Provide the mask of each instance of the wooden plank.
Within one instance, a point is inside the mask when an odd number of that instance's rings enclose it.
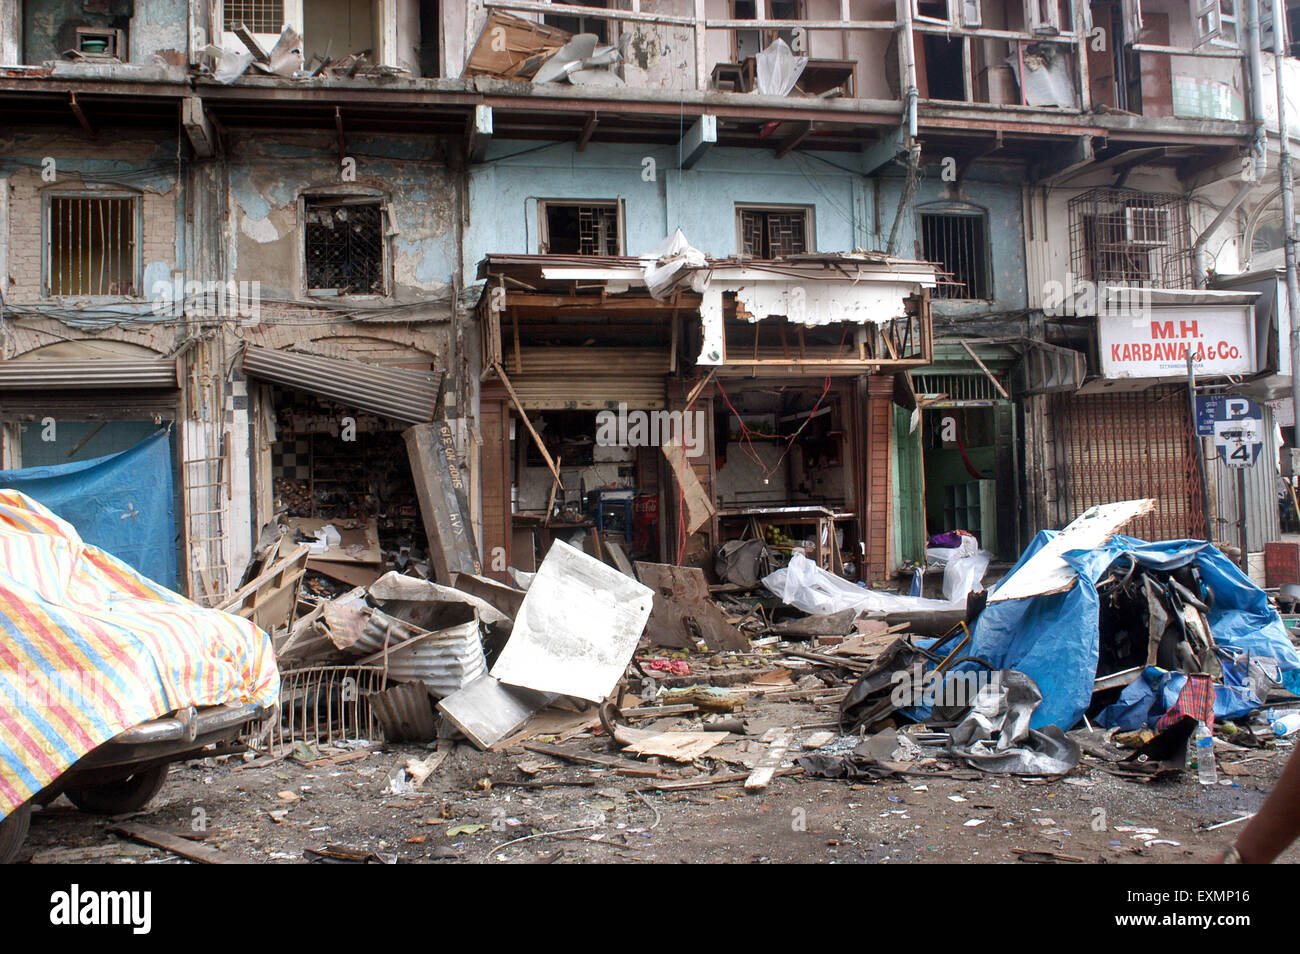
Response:
[[[791,729],[780,728],[773,731],[768,750],[764,755],[757,766],[745,781],[746,791],[757,791],[765,789],[771,782],[793,739],[793,733]]]
[[[455,574],[463,572],[482,574],[482,566],[470,516],[464,477],[456,461],[454,441],[450,424],[444,420],[414,426],[403,432],[421,513],[429,544],[430,559],[439,582],[449,585]]]
[[[139,823],[123,823],[112,827],[110,831],[134,840],[158,847],[194,861],[209,864],[237,864],[242,862],[233,857],[207,845],[184,838],[156,827]]]
[[[631,564],[623,550],[621,545],[617,540],[606,537],[603,542],[606,550],[616,567],[624,574],[635,578],[636,575]]]
[[[728,622],[724,613],[709,597],[708,583],[702,570],[697,567],[676,566],[636,561],[635,568],[638,579],[653,591],[652,611],[646,627],[646,637],[655,645],[685,648],[693,648],[692,622],[699,631],[709,648],[715,652],[742,650],[749,648],[749,640],[742,632]]]
[[[671,472],[682,490],[684,503],[687,514],[687,534],[693,534],[712,518],[716,508],[706,492],[686,455],[685,450],[680,443],[665,443],[660,449],[669,463]]]

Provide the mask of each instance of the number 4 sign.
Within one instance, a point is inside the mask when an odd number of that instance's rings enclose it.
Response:
[[[1221,412],[1214,421],[1214,442],[1218,454],[1229,467],[1245,467],[1253,465],[1262,450],[1262,408],[1245,398],[1229,397],[1223,401]]]

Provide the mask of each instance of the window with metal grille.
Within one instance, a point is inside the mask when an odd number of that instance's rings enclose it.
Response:
[[[384,294],[385,289],[384,273],[383,214],[380,202],[370,199],[331,197],[309,197],[304,200],[305,220],[305,272],[307,293],[333,292],[342,295]]]
[[[1097,285],[1131,286],[1161,288],[1186,288],[1191,286],[1190,228],[1187,199],[1173,193],[1147,193],[1129,189],[1104,187],[1090,190],[1071,199],[1068,205],[1071,241],[1071,270],[1077,278],[1086,279]]]
[[[234,31],[242,22],[253,34],[280,34],[284,21],[284,0],[224,0],[224,31]]]
[[[542,204],[540,245],[543,254],[622,255],[622,242],[619,204],[615,202],[597,202],[567,203],[546,201]]]
[[[608,21],[597,17],[550,15],[544,15],[543,23],[574,34],[583,33],[595,34],[599,43],[608,43]],[[574,5],[595,8],[608,9],[608,0],[565,0],[570,5]]]
[[[810,210],[806,208],[739,208],[737,212],[742,254],[762,259],[768,259],[811,251],[808,243]]]
[[[922,213],[920,217],[924,260],[941,265],[947,277],[935,289],[934,297],[942,299],[990,299],[987,224],[985,216],[981,213]]]
[[[136,199],[132,197],[56,197],[49,198],[46,228],[46,289],[50,296],[133,296],[138,294],[136,262]]]

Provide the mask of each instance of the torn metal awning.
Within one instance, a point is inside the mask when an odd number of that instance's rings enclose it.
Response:
[[[110,360],[38,360],[0,361],[0,390],[139,388],[174,388],[178,387],[176,359],[171,358]]]
[[[1076,581],[1076,571],[1061,556],[1069,551],[1094,549],[1105,545],[1115,533],[1135,518],[1153,510],[1156,502],[1151,497],[1093,506],[1073,521],[1018,569],[998,583],[989,597],[990,603],[1067,591]]]
[[[242,364],[245,373],[260,380],[301,391],[360,410],[407,423],[426,423],[434,420],[441,390],[443,371],[423,371],[370,365],[357,361],[250,346],[244,351]]]

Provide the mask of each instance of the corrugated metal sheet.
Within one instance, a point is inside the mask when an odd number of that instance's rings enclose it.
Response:
[[[0,390],[140,388],[174,388],[178,387],[176,363],[175,359],[93,360],[54,360],[0,361]]]
[[[518,369],[512,352],[506,356],[503,367],[526,410],[592,409],[617,408],[621,402],[631,409],[653,410],[666,408],[665,382],[671,365],[667,349],[607,348],[523,348]]]
[[[1246,503],[1248,552],[1258,553],[1263,551],[1265,543],[1279,539],[1281,531],[1277,489],[1277,446],[1272,409],[1263,404],[1264,419],[1261,431],[1263,446],[1259,457],[1253,465],[1244,469]],[[1237,469],[1228,467],[1215,453],[1212,442],[1207,441],[1207,475],[1214,489],[1212,513],[1215,517],[1215,539],[1238,547],[1240,542]]]
[[[371,694],[367,697],[372,711],[382,727],[385,740],[390,742],[411,741],[427,741],[436,738],[436,721],[429,693],[422,684],[413,683],[391,687],[385,691]]]
[[[390,649],[386,666],[388,678],[398,682],[420,682],[437,698],[449,695],[486,673],[487,668],[480,635],[481,626],[477,616],[467,622],[443,629],[421,639],[408,648]],[[387,641],[390,647],[420,636],[425,632],[379,610],[373,610],[362,635],[349,650],[353,652],[379,653]],[[375,664],[385,666],[382,659]]]
[[[244,351],[243,366],[245,373],[262,380],[305,392],[354,408],[408,423],[422,423],[434,420],[442,379],[442,371],[418,371],[370,365],[361,362],[251,346]]]

